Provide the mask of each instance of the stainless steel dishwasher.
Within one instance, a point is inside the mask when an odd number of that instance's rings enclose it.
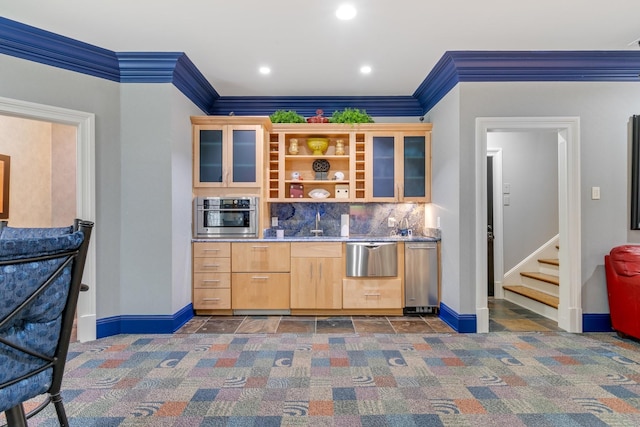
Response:
[[[433,242],[405,242],[405,303],[404,314],[411,314],[438,313],[438,270],[437,243]]]
[[[346,277],[393,277],[397,276],[397,242],[348,242],[346,245]]]

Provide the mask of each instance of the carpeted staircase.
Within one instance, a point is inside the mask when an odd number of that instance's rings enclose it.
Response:
[[[520,272],[521,284],[503,286],[505,299],[517,304],[546,317],[555,320],[558,318],[557,312],[559,301],[559,262],[558,258],[538,258],[538,271],[526,272]]]

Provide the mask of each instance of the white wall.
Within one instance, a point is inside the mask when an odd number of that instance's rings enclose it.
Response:
[[[552,238],[559,233],[558,176],[558,140],[557,131],[513,132],[488,132],[487,139],[487,148],[498,148],[502,149],[503,183],[510,185],[509,204],[503,206],[503,220],[504,270],[508,271]],[[503,201],[503,193],[493,194],[499,203]]]

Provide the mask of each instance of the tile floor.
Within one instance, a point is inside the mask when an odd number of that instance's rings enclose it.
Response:
[[[436,315],[391,317],[381,316],[338,316],[334,317],[318,316],[275,316],[254,315],[250,316],[196,316],[175,333],[210,333],[214,334],[271,333],[398,333],[454,333],[456,332]],[[558,331],[557,323],[504,300],[495,300],[489,298],[490,318],[490,331],[512,331],[516,332],[535,331]]]

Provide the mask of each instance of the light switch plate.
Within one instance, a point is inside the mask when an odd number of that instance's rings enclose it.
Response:
[[[503,196],[503,206],[509,206],[510,204],[510,195],[506,194],[504,195]]]
[[[503,183],[503,194],[510,194],[511,187],[510,183]]]
[[[599,200],[600,198],[600,187],[592,187],[591,190],[591,196],[592,200]]]
[[[271,220],[271,225],[273,228],[278,227],[278,217],[272,217]]]

